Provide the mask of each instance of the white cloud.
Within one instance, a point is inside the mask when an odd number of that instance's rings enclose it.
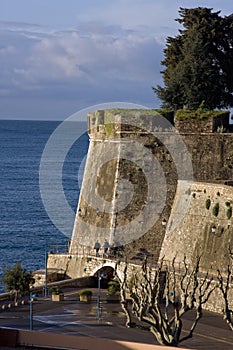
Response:
[[[99,85],[98,79],[109,81],[113,79],[127,82],[127,80],[134,81],[144,81],[152,78],[152,74],[156,75],[159,67],[158,62],[161,58],[162,47],[158,41],[154,36],[146,36],[132,32],[124,31],[119,27],[120,36],[116,29],[114,34],[105,27],[101,27],[99,23],[97,32],[93,33],[93,28],[96,29],[96,25],[90,27],[89,33],[84,35],[83,30],[53,32],[50,36],[47,31],[41,39],[42,30],[38,31],[39,35],[31,30],[31,34],[26,39],[21,25],[20,32],[15,31],[13,39],[14,45],[10,45],[2,49],[5,54],[5,65],[11,55],[17,53],[11,61],[8,67],[8,72],[14,85],[25,87],[31,85],[43,88],[43,84],[71,83],[75,82],[84,84]]]
[[[162,51],[163,47],[156,36],[130,30],[125,30],[121,27],[115,26],[106,27],[98,23],[91,23],[85,26],[56,31],[55,29],[23,24],[7,23],[6,29],[1,23],[0,40],[3,44],[0,48],[0,65],[5,68],[0,71],[0,97],[8,96],[28,99],[33,98],[44,99],[75,99],[89,103],[104,102],[110,100],[127,100],[131,102],[144,103],[142,97],[146,95],[145,91],[151,92],[151,86],[156,84],[160,78],[160,62],[162,58]]]
[[[195,7],[200,6],[213,7],[215,11],[222,7],[222,14],[230,14],[231,5],[221,4],[216,0],[181,0],[177,1],[165,0],[161,1],[149,0],[119,0],[115,1],[103,0],[99,1],[93,0],[80,1],[70,0],[68,5],[63,1],[51,0],[45,3],[41,1],[36,4],[26,1],[11,0],[12,5],[7,1],[0,17],[6,21],[0,21],[0,118],[12,112],[16,114],[22,113],[30,115],[32,108],[38,116],[47,112],[49,116],[55,110],[62,115],[67,115],[65,108],[75,112],[76,106],[85,108],[89,104],[117,100],[149,105],[155,107],[156,98],[150,87],[161,83],[160,62],[163,58],[163,50],[166,36],[175,36],[179,25],[173,20],[179,16],[178,11],[179,7]],[[40,25],[34,23],[45,23]]]

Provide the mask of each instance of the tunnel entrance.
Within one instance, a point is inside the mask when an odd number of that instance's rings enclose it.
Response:
[[[105,266],[96,271],[96,274],[95,272],[94,276],[96,280],[96,287],[98,284],[98,276],[100,276],[100,287],[103,288],[107,288],[108,286],[108,282],[114,279],[114,269],[110,266]]]

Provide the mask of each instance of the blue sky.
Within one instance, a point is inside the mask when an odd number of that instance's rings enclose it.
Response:
[[[0,14],[0,119],[40,119],[61,120],[81,109],[96,104],[116,101],[141,104],[153,108],[159,107],[159,103],[152,91],[151,87],[161,83],[160,65],[167,35],[177,35],[178,25],[174,20],[178,16],[179,7],[193,7],[202,6],[220,10],[222,15],[230,15],[233,11],[233,6],[229,0],[221,1],[215,1],[131,0],[27,0],[0,0],[1,9]]]

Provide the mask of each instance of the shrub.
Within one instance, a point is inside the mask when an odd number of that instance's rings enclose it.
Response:
[[[62,293],[61,289],[57,286],[54,286],[50,288],[50,292],[53,294],[54,294],[58,295]]]
[[[210,210],[209,209],[211,204],[211,201],[209,197],[206,201],[206,209]]]
[[[213,215],[217,217],[219,212],[219,203],[216,203],[213,208],[213,212],[212,210]]]
[[[108,293],[109,295],[113,295],[120,291],[120,286],[119,282],[115,281],[111,281],[109,282],[108,283]]]
[[[89,297],[92,296],[92,291],[90,290],[82,290],[78,292],[78,296],[80,297],[81,296],[85,296]]]

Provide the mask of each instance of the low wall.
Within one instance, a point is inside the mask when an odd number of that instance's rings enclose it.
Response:
[[[48,283],[47,286],[49,288],[55,285],[61,287],[59,288],[66,287],[72,287],[83,288],[85,287],[92,288],[96,286],[96,279],[91,276],[89,277],[84,277],[72,279],[69,279]],[[0,302],[3,301],[8,301],[12,300],[13,295],[9,292],[10,293],[4,293],[0,294]],[[33,287],[31,290],[32,293],[38,293],[43,292],[44,286],[45,285],[41,286]],[[11,306],[15,306],[13,300]]]
[[[4,293],[0,294],[0,301],[10,300],[11,296],[12,298],[12,293],[6,292],[8,293]]]
[[[167,347],[150,344],[121,341],[84,337],[61,334],[57,334],[40,332],[20,330],[6,329],[0,329],[0,346],[16,347],[17,346],[34,347],[64,349],[72,349],[99,350],[107,349],[116,350],[141,350],[143,347],[143,350],[163,350],[167,349]]]

